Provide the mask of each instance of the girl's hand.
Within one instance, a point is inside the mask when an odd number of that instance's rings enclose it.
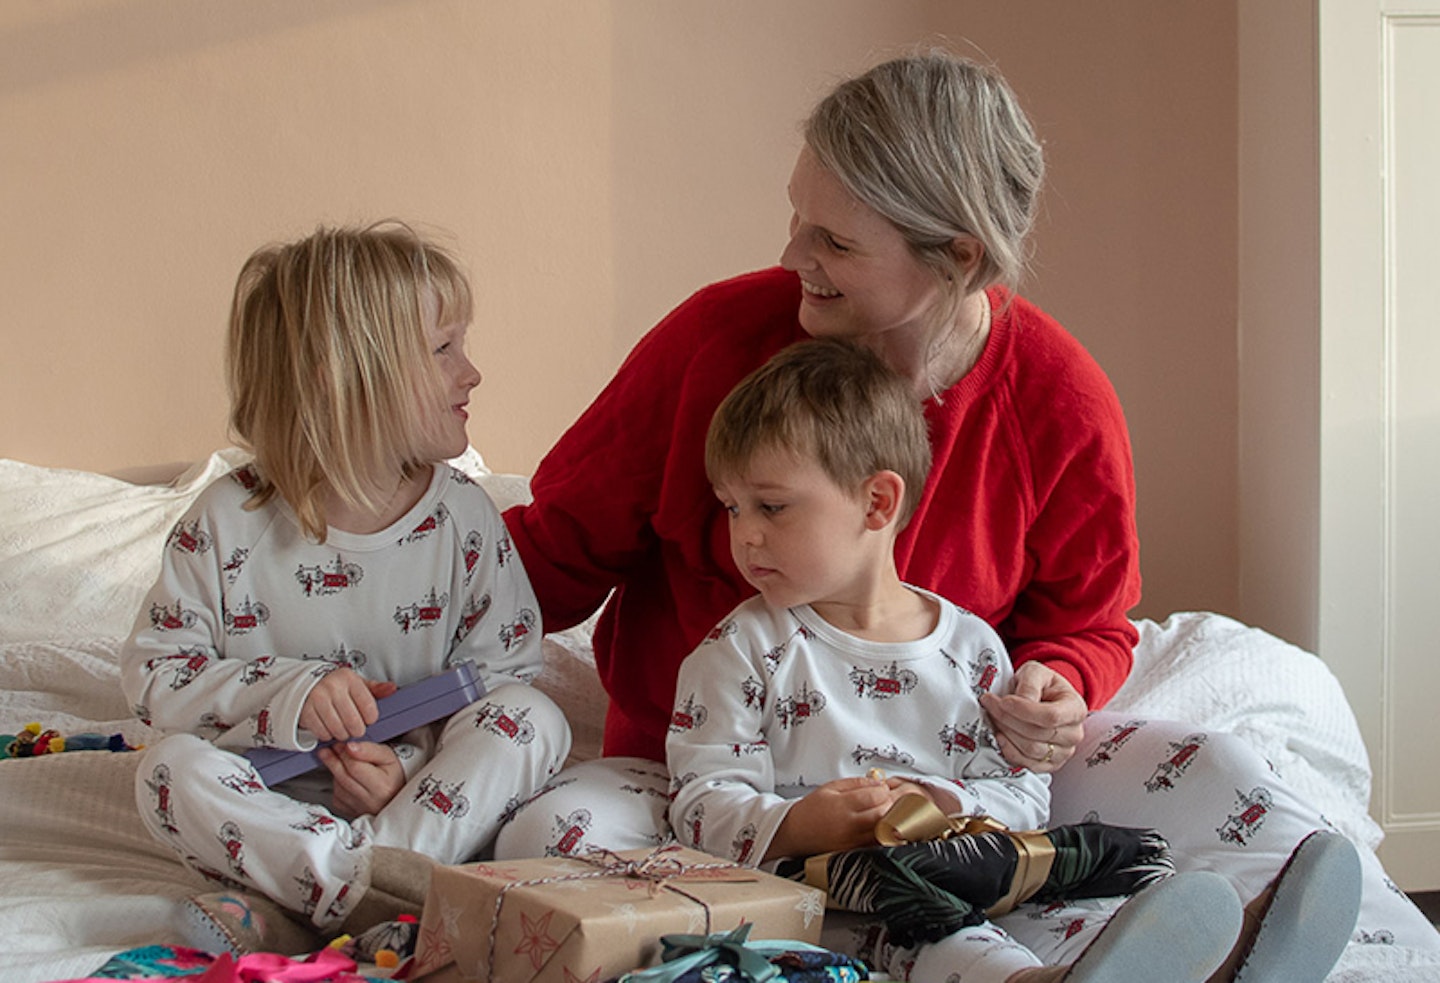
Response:
[[[333,811],[342,818],[351,819],[364,815],[375,815],[396,796],[406,783],[404,770],[395,751],[386,744],[364,741],[353,741],[324,747],[318,753],[318,757],[331,774],[334,782]]]
[[[362,737],[367,727],[378,719],[377,699],[392,694],[397,688],[394,683],[369,680],[348,668],[339,668],[325,675],[309,692],[299,718],[299,726],[308,731],[320,741],[349,740]]]
[[[877,777],[855,777],[831,781],[810,792],[791,806],[776,832],[764,857],[765,861],[786,857],[800,857],[840,850],[854,849],[876,845],[874,826],[884,815],[897,796],[884,779]]]
[[[1056,771],[1070,759],[1083,736],[1083,725],[1089,710],[1084,700],[1065,677],[1039,662],[1027,662],[1016,670],[1012,692],[1006,695],[985,694],[981,696],[982,706],[990,716],[1004,757],[1010,764],[1043,773]]]

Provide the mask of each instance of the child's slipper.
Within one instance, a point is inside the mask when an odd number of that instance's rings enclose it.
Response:
[[[237,956],[255,952],[268,952],[294,956],[319,949],[321,941],[313,927],[301,923],[298,916],[292,915],[276,903],[261,895],[219,891],[192,896],[185,901],[186,945],[214,954],[227,953]]]
[[[1064,983],[1204,983],[1231,951],[1242,923],[1242,911],[1238,895],[1226,879],[1209,871],[1179,873],[1143,890],[1117,910],[1105,928],[1082,953],[1063,978]]]
[[[1259,924],[1233,978],[1236,983],[1306,983],[1323,981],[1343,952],[1357,921],[1361,898],[1362,868],[1355,846],[1340,834],[1321,831],[1310,834],[1294,851],[1274,883],[1269,904],[1259,916]]]

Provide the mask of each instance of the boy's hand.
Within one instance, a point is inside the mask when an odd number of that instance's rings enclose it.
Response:
[[[782,821],[764,857],[766,861],[784,857],[800,857],[840,850],[856,849],[875,845],[874,828],[899,795],[881,777],[854,777],[831,781],[810,792],[791,807]]]
[[[387,745],[368,741],[353,741],[324,747],[318,753],[318,757],[330,772],[334,782],[333,811],[342,818],[351,819],[364,815],[375,815],[396,796],[406,783],[404,770],[394,750]]]
[[[299,726],[308,731],[320,741],[347,740],[363,737],[367,727],[378,719],[376,699],[391,695],[397,688],[394,683],[369,680],[348,668],[339,668],[327,674],[312,688],[303,706],[299,719]]]

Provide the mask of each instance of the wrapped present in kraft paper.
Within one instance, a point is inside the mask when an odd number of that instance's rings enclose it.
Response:
[[[492,983],[599,983],[660,961],[660,935],[722,932],[749,923],[752,937],[818,942],[824,909],[824,895],[814,888],[685,848],[673,847],[617,853],[595,851],[582,858],[556,857],[436,868],[423,912],[411,980],[439,983],[473,980]]]

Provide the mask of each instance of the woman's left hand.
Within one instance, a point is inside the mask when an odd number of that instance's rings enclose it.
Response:
[[[981,704],[991,717],[1003,755],[1010,764],[1041,773],[1055,772],[1070,759],[1083,736],[1083,727],[1088,711],[1085,701],[1066,678],[1041,663],[1027,662],[1019,667],[1015,674],[1012,692],[1006,695],[983,694]]]

